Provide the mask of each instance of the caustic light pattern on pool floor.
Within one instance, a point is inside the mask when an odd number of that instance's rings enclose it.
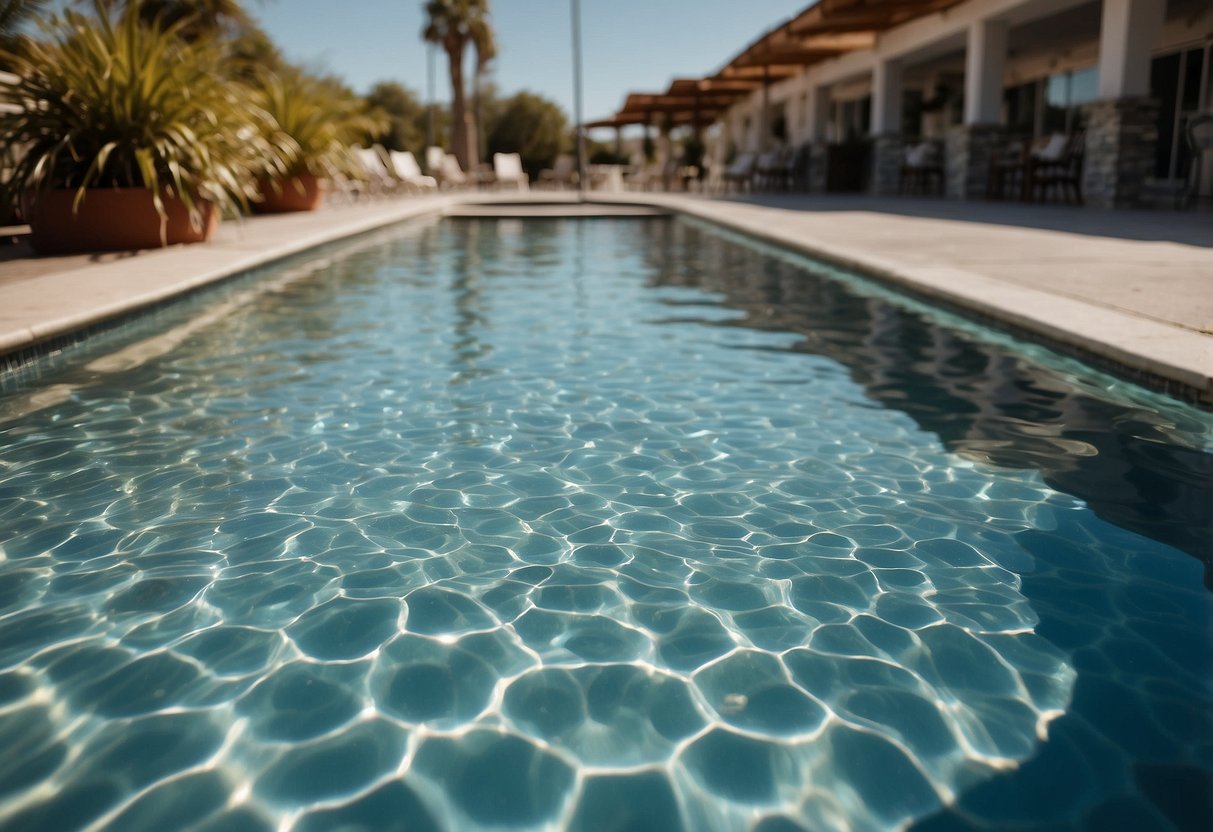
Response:
[[[1189,724],[1156,726],[1170,746],[1187,748],[1180,771],[1207,771],[1197,664],[1157,649],[1132,621],[1155,594],[1169,597],[1155,631],[1209,614],[1196,559],[1103,521],[1030,471],[989,467],[953,453],[902,411],[876,405],[838,362],[789,349],[802,335],[742,327],[717,293],[660,283],[665,272],[706,267],[738,246],[682,225],[660,258],[635,243],[667,222],[505,223],[456,223],[390,235],[193,332],[164,354],[102,373],[78,365],[58,372],[71,397],[26,412],[3,425],[0,476],[0,829],[261,830],[538,828],[699,830],[882,829],[911,825],[1037,756],[1077,695],[1076,647],[1038,632],[1042,615],[1024,589],[1024,575],[1048,575],[1079,602],[1058,632],[1091,626],[1090,594],[1105,583],[1106,622],[1094,636],[1133,650]],[[1072,821],[1113,798],[1141,817],[1175,821],[1139,795],[1107,797],[1098,785],[1063,810]]]

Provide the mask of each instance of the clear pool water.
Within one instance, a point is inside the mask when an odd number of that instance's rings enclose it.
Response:
[[[851,277],[681,221],[655,220],[453,221],[402,228],[285,266],[153,322],[102,337],[5,385],[0,453],[0,830],[468,830],[508,828],[597,830],[1208,829],[1213,811],[1213,597],[1210,593],[1210,416],[907,301]]]

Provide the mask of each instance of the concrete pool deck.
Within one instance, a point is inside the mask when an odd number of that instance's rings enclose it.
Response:
[[[609,214],[609,206],[644,205],[689,215],[853,268],[925,296],[1042,339],[1101,364],[1209,405],[1213,400],[1213,215],[1164,211],[1102,211],[1055,206],[838,196],[778,196],[714,199],[694,195],[629,193],[591,196],[594,205],[577,208],[578,215]],[[251,218],[243,223],[225,223],[211,243],[129,254],[37,258],[22,245],[0,247],[0,359],[11,365],[60,339],[254,267],[329,242],[413,218],[444,213],[501,215],[501,202],[527,202],[527,216],[569,214],[573,195],[548,192],[489,194],[466,192],[337,206],[316,213]],[[482,212],[468,204],[485,201],[499,204]]]

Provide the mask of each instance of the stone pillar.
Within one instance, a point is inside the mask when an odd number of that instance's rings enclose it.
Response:
[[[871,106],[871,133],[873,137],[901,133],[902,98],[902,73],[900,64],[895,61],[878,60],[873,72]]]
[[[904,158],[904,154],[902,140],[900,134],[886,134],[873,137],[873,150],[871,191],[874,195],[881,196],[897,195],[901,168]]]
[[[873,90],[871,108],[872,165],[871,190],[874,195],[893,195],[897,193],[900,170],[904,155],[900,136],[902,105],[902,74],[900,64],[894,61],[879,60],[876,64],[873,75]]]
[[[756,148],[758,152],[766,152],[770,148],[771,142],[770,105],[770,88],[772,81],[770,77],[770,66],[763,64],[763,81],[761,107],[759,122],[759,138]]]
[[[1099,52],[1099,99],[1104,100],[1116,100],[1124,98],[1138,98],[1149,94],[1151,55],[1163,29],[1166,3],[1161,0],[1103,0]]]
[[[828,177],[828,144],[824,141],[813,141],[810,152],[808,172],[808,190],[812,193],[824,193],[827,187]]]
[[[1159,103],[1151,98],[1135,97],[1091,103],[1086,109],[1087,119],[1083,175],[1083,194],[1085,203],[1098,207],[1116,208],[1132,206],[1139,200],[1146,178],[1153,174],[1158,133]]]
[[[830,87],[825,86],[815,86],[810,89],[810,98],[808,102],[807,125],[807,141],[814,143],[823,143],[827,141],[827,131],[831,101]]]
[[[1103,0],[1099,49],[1099,101],[1088,106],[1083,175],[1083,193],[1086,203],[1101,207],[1122,207],[1134,204],[1140,196],[1145,179],[1152,173],[1158,134],[1159,104],[1148,97],[1151,55],[1161,33],[1165,17],[1165,4],[1160,0]]]
[[[964,123],[969,125],[988,124],[999,124],[1001,120],[1002,93],[1007,50],[1007,24],[997,21],[981,20],[970,25],[967,35],[965,77]]]
[[[1004,128],[999,125],[980,124],[954,126],[947,134],[945,152],[945,195],[949,198],[966,200],[984,198],[987,194],[991,162],[1002,140]]]

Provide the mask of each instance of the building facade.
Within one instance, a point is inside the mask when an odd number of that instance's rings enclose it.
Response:
[[[1087,204],[1104,207],[1134,206],[1171,187],[1183,187],[1194,164],[1184,133],[1190,118],[1213,109],[1213,2],[1209,0],[964,0],[874,33],[870,46],[814,62],[735,103],[722,115],[723,140],[733,152],[764,152],[779,142],[812,147],[811,166],[828,165],[831,147],[859,142],[867,146],[866,190],[883,195],[898,191],[898,175],[908,143],[934,139],[944,151],[943,191],[951,198],[968,199],[990,196],[992,163],[1011,138],[1046,142],[1052,135],[1067,136],[1081,148],[1081,192]],[[1206,154],[1198,193],[1213,196],[1213,154]],[[824,185],[824,171],[810,172],[809,182]],[[775,139],[770,128],[781,124],[782,137]]]

